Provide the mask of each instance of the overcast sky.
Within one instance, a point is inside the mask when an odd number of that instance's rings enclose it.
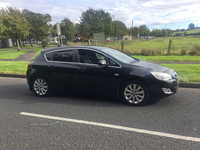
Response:
[[[154,28],[160,29],[164,28],[177,29],[187,29],[189,24],[190,23],[194,23],[196,28],[196,26],[200,27],[200,0],[0,0],[0,7],[14,7],[18,8],[22,10],[26,8],[27,9],[36,13],[49,13],[52,17],[52,24],[59,22],[65,18],[69,18],[73,23],[79,23],[82,12],[90,8],[97,9],[102,9],[109,12],[113,17],[114,20],[118,20],[124,22],[127,27],[131,27],[133,22],[133,26],[139,26],[145,23],[149,29],[156,29]]]

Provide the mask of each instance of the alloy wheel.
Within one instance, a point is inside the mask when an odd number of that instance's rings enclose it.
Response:
[[[143,88],[139,85],[137,84],[129,84],[124,90],[124,96],[126,100],[130,103],[134,104],[138,104],[142,102],[144,100],[145,96],[145,92]]]

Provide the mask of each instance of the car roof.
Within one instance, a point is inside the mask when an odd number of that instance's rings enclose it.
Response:
[[[62,47],[56,47],[48,49],[43,49],[42,52],[44,53],[56,50],[61,50],[65,48],[73,48],[77,49],[84,48],[85,49],[86,48],[93,49],[101,51],[101,48],[104,48],[100,46],[64,46]]]

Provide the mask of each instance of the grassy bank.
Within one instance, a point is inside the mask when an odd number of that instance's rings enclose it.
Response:
[[[27,67],[29,63],[28,61],[0,61],[0,73],[13,74],[20,74],[25,75],[26,73]]]
[[[200,75],[199,77],[200,71],[200,65],[196,64],[161,64],[163,65],[171,68],[175,70],[177,73],[180,81],[185,82],[189,82],[200,83]]]
[[[33,44],[33,47],[31,47],[31,46],[29,43],[27,47],[26,45],[26,43],[24,47],[21,47],[21,49],[29,48],[41,48],[42,46],[41,45]],[[10,48],[1,48],[0,46],[0,50],[5,50],[16,49],[17,51],[18,47],[16,46],[14,46]],[[53,46],[58,46],[54,44],[50,44],[50,46],[49,44],[47,48]]]
[[[166,55],[162,56],[161,55],[157,56],[146,56],[136,55],[132,55],[132,57],[133,57],[144,60],[151,61],[172,61],[187,62],[200,62],[200,56],[192,56],[188,55],[180,56],[175,55],[169,56],[164,56]]]
[[[8,51],[0,51],[0,59],[14,59],[20,56],[21,55],[22,55],[29,51],[37,51],[42,49],[31,49],[29,50],[23,50],[19,51],[15,50],[10,51],[12,50]]]

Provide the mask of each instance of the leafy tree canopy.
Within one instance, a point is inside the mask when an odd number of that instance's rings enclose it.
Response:
[[[192,23],[190,23],[188,27],[189,30],[194,29],[195,29],[195,25]]]
[[[113,21],[114,30],[113,33],[114,37],[118,37],[118,38],[123,36],[127,34],[127,29],[126,25],[122,22],[117,20],[118,21]]]
[[[64,34],[68,41],[69,40],[73,40],[75,36],[75,29],[73,21],[72,23],[70,19],[66,18],[62,20],[61,23],[61,33],[63,36]]]
[[[106,38],[107,36],[111,35],[112,31],[112,18],[110,13],[106,12],[105,11],[101,9],[97,10],[90,8],[89,9],[82,13],[80,25],[89,25],[90,27],[90,35],[92,38],[94,32],[95,33],[99,33],[103,32],[105,35]]]
[[[32,38],[34,38],[38,40],[43,40],[47,38],[50,35],[51,25],[48,23],[52,21],[51,16],[48,14],[35,13],[26,9],[25,8],[22,12],[23,16],[27,19],[30,25],[29,24],[30,30],[30,34],[28,35]]]

